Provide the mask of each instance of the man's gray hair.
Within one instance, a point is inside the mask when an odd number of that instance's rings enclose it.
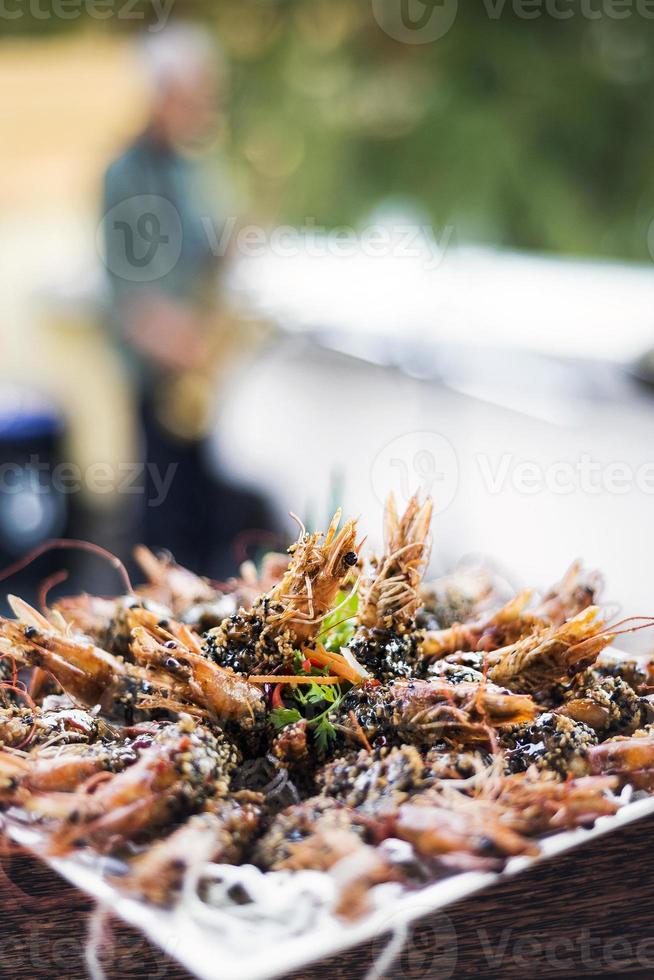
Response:
[[[221,73],[224,69],[224,60],[218,45],[208,31],[200,25],[183,22],[170,23],[157,34],[143,35],[140,42],[140,51],[149,82],[155,94],[163,91],[175,82],[184,80],[192,76],[199,70],[208,68]]]

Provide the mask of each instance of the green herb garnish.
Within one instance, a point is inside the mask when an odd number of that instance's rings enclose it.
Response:
[[[298,686],[293,692],[293,697],[304,707],[322,705],[326,703],[326,707],[313,717],[307,718],[296,708],[276,708],[269,712],[269,718],[276,729],[280,730],[305,718],[308,727],[312,728],[315,742],[320,751],[326,751],[330,742],[336,737],[336,728],[329,720],[329,713],[337,709],[344,696],[339,685],[324,685],[314,682],[304,691]]]
[[[320,751],[324,752],[328,749],[330,742],[336,737],[336,730],[334,726],[329,720],[327,716],[327,711],[315,720],[314,737],[317,745]]]
[[[315,682],[307,687],[306,692],[296,688],[294,695],[295,699],[303,705],[308,704],[316,704],[327,701],[329,705],[340,701],[342,696],[339,684],[327,684],[321,685]]]
[[[275,708],[269,713],[269,717],[274,727],[278,730],[303,719],[301,714],[296,708]]]
[[[348,597],[346,592],[342,591],[337,594],[336,603],[337,609],[325,617],[320,635],[323,646],[330,652],[339,652],[341,647],[347,645],[355,630],[354,618],[357,612],[359,603],[359,595],[356,591]]]
[[[334,726],[329,720],[329,713],[337,709],[344,696],[339,685],[323,685],[313,682],[306,692],[296,690],[295,697],[303,705],[321,705],[326,703],[326,707],[319,714],[308,720],[307,724],[314,729],[314,737],[316,744],[321,751],[326,751],[330,742],[336,737],[336,730]]]

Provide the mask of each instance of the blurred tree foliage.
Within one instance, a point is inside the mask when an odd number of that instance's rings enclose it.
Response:
[[[256,216],[289,223],[314,219],[318,225],[357,224],[384,202],[409,205],[439,226],[452,223],[458,240],[490,241],[506,245],[571,253],[646,258],[648,225],[654,217],[654,21],[641,18],[634,2],[627,17],[586,17],[575,0],[570,19],[522,19],[507,0],[500,17],[489,17],[489,0],[460,0],[456,21],[445,37],[432,43],[409,45],[392,40],[374,20],[371,0],[176,0],[173,16],[202,20],[215,31],[231,63],[229,129],[225,147],[237,178]],[[80,21],[26,17],[1,23],[3,31],[79,29]],[[119,17],[93,24],[112,30],[139,29],[134,11],[153,19],[152,3],[139,0],[129,20]],[[586,0],[586,10],[602,11],[604,0]],[[113,0],[117,13],[127,0]]]

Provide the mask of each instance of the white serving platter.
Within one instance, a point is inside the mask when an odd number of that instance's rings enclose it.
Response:
[[[334,917],[328,908],[334,893],[334,878],[318,872],[271,872],[264,874],[250,867],[243,870],[227,866],[210,866],[215,875],[224,873],[237,880],[240,874],[258,879],[263,897],[261,907],[238,905],[216,909],[199,900],[192,882],[177,908],[165,910],[126,896],[107,880],[103,858],[87,856],[44,858],[41,835],[34,828],[2,815],[2,826],[8,836],[41,858],[56,872],[146,936],[154,944],[201,980],[267,980],[305,967],[363,944],[387,936],[388,954],[398,954],[409,935],[412,923],[547,860],[654,813],[654,796],[624,803],[615,815],[600,817],[592,828],[563,832],[543,839],[539,856],[511,858],[502,872],[462,872],[412,892],[395,885],[380,885],[371,892],[373,911],[353,924]],[[368,976],[377,978],[383,970],[380,961]],[[384,966],[390,965],[387,954]]]

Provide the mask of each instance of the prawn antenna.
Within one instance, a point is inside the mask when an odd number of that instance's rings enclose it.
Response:
[[[119,558],[106,549],[92,542],[82,540],[61,538],[52,538],[33,548],[28,554],[0,571],[0,581],[7,579],[21,571],[43,554],[49,551],[58,549],[81,550],[96,554],[106,559],[122,578],[128,593],[133,593],[134,591],[129,575],[125,566]]]

